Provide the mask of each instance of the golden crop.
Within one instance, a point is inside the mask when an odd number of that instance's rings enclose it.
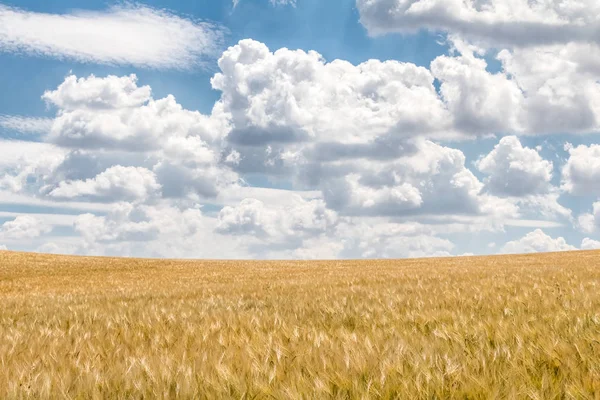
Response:
[[[538,255],[408,260],[284,262],[216,261],[182,261],[76,257],[0,252],[0,398],[280,398],[387,398],[463,398],[600,399],[600,252],[581,252]]]

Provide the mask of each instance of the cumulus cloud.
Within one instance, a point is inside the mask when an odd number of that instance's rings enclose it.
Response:
[[[156,195],[160,190],[161,186],[157,181],[156,176],[153,172],[141,167],[125,167],[118,165],[109,168],[92,179],[72,181],[63,181],[55,188],[50,191],[49,195],[53,197],[71,198],[86,197],[112,200],[144,200],[151,196]]]
[[[144,6],[126,4],[112,7],[104,11],[88,11],[80,10],[65,14],[38,13],[0,5],[0,51],[63,59],[66,58],[81,62],[109,64],[126,64],[138,67],[164,69],[169,68],[186,69],[203,64],[207,59],[215,55],[222,45],[225,29],[216,25],[177,16],[164,10],[159,10]]]
[[[171,95],[155,100],[150,87],[138,83],[136,76],[68,77],[54,90],[47,91],[41,98],[57,111],[49,132],[41,136],[46,143],[27,145],[17,141],[0,148],[0,178],[0,189],[52,201],[120,202],[109,211],[79,215],[73,226],[76,237],[71,244],[54,239],[45,249],[80,253],[185,257],[333,258],[443,256],[454,254],[453,234],[500,233],[505,225],[551,228],[572,219],[571,211],[558,203],[560,191],[551,184],[553,166],[534,149],[524,147],[516,136],[503,137],[491,152],[474,163],[483,176],[481,180],[469,169],[463,151],[435,141],[506,132],[530,133],[543,124],[529,114],[545,109],[539,96],[556,105],[552,112],[570,112],[562,86],[532,92],[522,88],[538,88],[534,70],[522,67],[527,61],[514,49],[498,56],[505,70],[490,74],[479,48],[454,37],[451,54],[436,58],[429,69],[408,63],[372,60],[355,66],[342,60],[327,62],[318,53],[283,49],[272,52],[262,43],[245,39],[224,52],[211,84],[222,95],[208,115],[185,109]],[[504,247],[510,251],[561,247],[561,240],[549,238],[539,230]],[[567,181],[587,182],[579,176],[593,168],[581,167],[570,159],[563,171],[563,190],[576,193],[565,185]],[[255,179],[289,186],[289,191],[243,186]],[[543,79],[554,80],[560,73],[560,68],[551,67]],[[581,133],[595,124],[576,125],[577,117],[568,123]],[[207,204],[205,213],[198,204]]]
[[[223,139],[229,128],[229,122],[218,104],[210,116],[194,111],[185,110],[171,95],[158,100],[152,99],[150,86],[139,86],[135,75],[119,77],[109,75],[102,78],[92,76],[80,78],[70,76],[55,90],[44,93],[43,100],[57,108],[57,114],[46,140],[68,150],[63,164],[57,167],[55,177],[59,182],[47,182],[54,190],[47,191],[51,196],[72,197],[83,195],[101,198],[116,192],[106,189],[104,193],[99,193],[97,179],[105,179],[109,173],[104,171],[119,165],[142,168],[150,170],[141,181],[155,187],[151,191],[156,191],[155,183],[161,186],[164,197],[215,197],[223,187],[237,184],[239,179],[230,167],[236,159],[231,152],[225,155],[222,144]],[[121,185],[119,200],[146,195],[138,190],[126,193],[125,185]],[[110,173],[113,182],[116,177],[114,168]],[[130,168],[119,173],[138,171]],[[82,176],[81,171],[87,171],[88,175]]]
[[[350,215],[392,216],[428,214],[457,215],[474,215],[500,212],[510,214],[516,212],[508,202],[481,193],[483,185],[465,165],[465,155],[459,150],[446,147],[428,141],[419,144],[419,150],[412,155],[400,158],[391,162],[352,162],[354,170],[349,174],[323,182],[323,195],[329,207]]]
[[[600,241],[594,240],[586,237],[582,240],[581,247],[582,250],[593,250],[600,249]]]
[[[550,182],[552,178],[553,167],[552,162],[543,159],[535,149],[524,147],[516,136],[507,136],[502,138],[490,153],[476,161],[477,168],[488,176],[485,180],[486,189],[491,193],[502,196],[514,196],[518,197],[546,193],[550,190]]]
[[[439,56],[431,62],[431,72],[440,82],[440,93],[455,120],[456,127],[460,130],[476,134],[481,134],[512,131],[521,131],[519,116],[521,105],[524,100],[522,92],[515,82],[501,72],[491,73],[487,71],[487,62],[481,58],[475,56],[475,52],[479,50],[471,47],[455,37],[452,43],[455,52],[460,53],[455,56]]]
[[[594,202],[592,206],[592,213],[586,213],[582,214],[578,217],[577,224],[579,229],[583,232],[588,233],[592,233],[596,231],[600,226],[600,202]]]
[[[327,233],[332,233],[337,225],[338,218],[335,212],[326,208],[323,200],[306,200],[297,196],[289,205],[277,207],[267,207],[262,201],[255,199],[245,199],[236,206],[226,206],[219,213],[216,231],[221,234],[254,236],[273,246],[299,247],[304,239]]]
[[[217,220],[203,215],[200,207],[182,208],[165,202],[153,205],[124,203],[113,206],[111,212],[105,215],[83,214],[77,217],[74,223],[74,230],[83,238],[83,242],[75,252],[87,254],[166,257],[247,258],[251,256],[233,237],[226,240],[212,232],[216,229]]]
[[[211,81],[214,88],[222,92],[221,101],[225,111],[231,113],[233,129],[229,134],[229,141],[248,146],[263,146],[269,143],[286,143],[310,140],[356,143],[368,143],[393,131],[395,136],[411,136],[418,132],[441,133],[447,125],[448,115],[434,88],[432,75],[427,69],[410,63],[391,61],[370,60],[356,66],[342,60],[326,62],[320,54],[314,51],[291,50],[284,48],[272,52],[262,43],[250,39],[241,41],[224,52],[218,63],[221,70]]]
[[[551,2],[540,0],[520,0],[508,2],[501,0],[488,0],[482,1],[466,0],[356,0],[361,22],[371,34],[382,34],[390,32],[413,32],[424,29],[436,32],[448,32],[462,35],[476,41],[485,43],[492,47],[509,46],[526,46],[557,43],[567,43],[573,41],[597,41],[598,19],[600,15],[600,7],[594,0],[580,0],[568,2]]]
[[[40,220],[32,216],[27,215],[23,215],[15,218],[14,220],[3,223],[0,228],[0,238],[4,239],[23,240],[36,238],[46,233],[50,232],[51,228],[50,226],[45,224]]]
[[[575,147],[568,144],[564,147],[569,152],[569,157],[562,170],[562,183],[561,188],[567,192],[576,195],[600,195],[600,145],[593,144],[589,146],[582,145]]]
[[[36,194],[39,190],[52,175],[54,170],[63,162],[66,152],[59,148],[50,144],[33,142],[20,141],[0,140],[0,190],[6,190],[15,193],[28,192]]]
[[[519,253],[553,252],[562,251],[577,250],[577,248],[571,245],[567,244],[563,237],[559,237],[555,239],[546,234],[541,229],[537,229],[517,240],[508,242],[502,247],[501,252],[506,254]]]
[[[203,115],[198,112],[186,110],[170,95],[162,99],[154,100],[151,96],[151,89],[147,86],[138,87],[136,75],[122,77],[110,76],[99,78],[92,75],[86,78],[69,77],[54,91],[48,91],[42,96],[48,103],[57,107],[57,116],[50,131],[49,140],[65,147],[90,148],[125,149],[131,151],[144,151],[160,149],[165,141],[193,136],[205,142],[212,142],[221,136],[226,126],[224,120]]]
[[[600,46],[596,43],[569,43],[565,45],[542,46],[528,48],[504,49],[498,53],[497,58],[502,64],[505,76],[518,85],[523,97],[519,118],[523,133],[531,134],[575,132],[580,133],[595,133],[600,127],[600,84],[597,79],[600,68]]]
[[[6,251],[7,250],[8,250],[7,246],[5,245],[0,245],[0,250]]]

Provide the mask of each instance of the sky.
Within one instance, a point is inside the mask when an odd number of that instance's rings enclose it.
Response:
[[[537,252],[600,248],[600,37],[600,3],[590,0],[221,0],[123,2],[58,0],[0,1],[0,249],[68,254],[179,258],[274,259],[400,258]]]

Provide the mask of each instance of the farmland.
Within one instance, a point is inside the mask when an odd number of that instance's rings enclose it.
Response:
[[[600,253],[595,251],[506,256],[400,260],[323,261],[190,261],[74,257],[0,251],[0,398],[341,398],[578,398],[600,399]]]

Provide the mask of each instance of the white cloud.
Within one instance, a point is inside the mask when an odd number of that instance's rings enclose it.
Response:
[[[562,170],[562,189],[574,195],[600,195],[600,145],[593,144],[589,146],[582,145],[575,147],[567,144],[566,149],[569,153],[569,157]]]
[[[126,200],[144,200],[151,196],[158,195],[161,187],[157,180],[156,176],[153,172],[141,167],[125,167],[117,165],[109,168],[92,179],[72,181],[63,181],[55,188],[50,191],[49,195],[53,197],[71,198],[84,197],[103,199],[111,201]]]
[[[564,227],[564,224],[555,221],[539,220],[515,219],[511,219],[504,221],[504,225],[509,226],[521,227],[534,228],[555,228]]]
[[[11,115],[0,115],[0,127],[10,131],[13,131],[21,133],[45,134],[49,131],[52,125],[52,120],[47,118],[26,117]]]
[[[159,100],[152,99],[150,86],[137,86],[137,77],[133,75],[123,77],[109,76],[101,78],[92,75],[86,78],[69,77],[54,91],[47,91],[43,97],[48,103],[58,107],[57,114],[47,140],[71,150],[63,164],[56,169],[63,174],[62,179],[73,181],[81,180],[91,182],[97,174],[115,165],[142,167],[152,171],[163,190],[163,196],[171,198],[185,197],[200,198],[213,198],[223,189],[238,182],[237,174],[230,170],[231,158],[225,155],[222,148],[222,140],[230,126],[218,103],[210,116],[184,109],[171,95]],[[58,190],[50,192],[54,195],[74,197],[73,182],[61,182]],[[89,172],[97,171],[92,175],[80,176],[82,169]],[[83,183],[79,182],[78,187],[82,188]],[[49,182],[53,187],[57,182]],[[86,193],[92,195],[89,189]]]
[[[8,249],[6,245],[0,245],[0,250],[7,251]]]
[[[48,139],[62,146],[84,148],[126,149],[132,151],[144,151],[160,149],[167,141],[186,138],[193,136],[207,145],[212,143],[223,135],[227,126],[225,121],[217,115],[213,118],[203,115],[198,112],[186,110],[170,95],[162,99],[154,100],[151,96],[151,89],[147,86],[137,87],[137,77],[133,75],[122,77],[110,76],[99,78],[92,75],[84,79],[69,75],[56,91],[47,91],[42,98],[58,108],[57,117],[54,122]]]
[[[600,127],[600,84],[597,79],[600,68],[600,48],[599,44],[583,43],[569,43],[565,45],[542,46],[522,49],[503,50],[496,56],[502,64],[505,75],[520,88],[524,98],[519,119],[525,133],[532,134],[555,133],[596,133]]]
[[[514,136],[507,136],[502,138],[490,153],[476,161],[477,168],[488,176],[485,180],[486,188],[493,194],[504,196],[522,196],[546,193],[550,190],[550,182],[552,178],[553,166],[551,162],[543,159],[536,150],[522,146],[518,138]]]
[[[221,46],[225,29],[215,25],[180,17],[166,11],[126,3],[125,5],[115,6],[103,11],[76,11],[66,14],[49,14],[32,12],[0,5],[0,51],[26,54],[87,62],[107,64],[126,64],[141,67],[162,69],[167,68],[185,69],[200,65],[209,57],[214,56]]]
[[[586,237],[582,240],[581,247],[582,250],[593,250],[600,249],[600,241],[597,241]]]
[[[383,34],[389,32],[414,32],[422,29],[460,34],[473,40],[497,47],[504,46],[523,46],[576,41],[593,41],[598,40],[596,33],[599,27],[600,6],[593,0],[557,1],[531,0],[486,0],[482,1],[472,0],[356,0],[361,22],[371,34]]]
[[[434,234],[435,227],[413,223],[393,223],[384,221],[368,220],[359,220],[341,225],[336,234],[336,240],[343,243],[344,247],[340,254],[341,258],[407,258],[441,256],[450,256],[455,245],[449,240],[438,237]]]
[[[50,144],[22,141],[0,140],[0,190],[6,190],[14,193],[27,192],[31,192],[36,193],[53,172],[64,159],[65,155],[65,151]]]
[[[355,66],[346,61],[336,60],[328,63],[316,52],[295,51],[284,48],[272,52],[262,43],[251,40],[244,40],[225,51],[219,61],[221,72],[212,77],[212,87],[222,92],[221,101],[225,111],[231,113],[233,128],[228,137],[230,142],[242,146],[264,146],[268,144],[287,144],[311,140],[352,144],[369,143],[380,137],[393,133],[394,137],[409,137],[421,132],[433,136],[446,136],[449,116],[437,95],[431,73],[425,68],[403,62],[371,60]]]
[[[441,82],[440,91],[441,95],[455,120],[455,124],[458,129],[475,134],[485,134],[512,131],[521,131],[519,113],[524,100],[523,95],[516,83],[501,72],[495,73],[488,73],[486,61],[475,56],[475,50],[457,38],[453,38],[452,44],[455,52],[461,53],[456,56],[439,56],[431,62],[431,73]]]
[[[566,243],[565,239],[561,237],[554,239],[546,234],[541,229],[537,229],[517,240],[508,242],[502,247],[501,252],[506,254],[523,253],[549,252],[577,250],[577,248]]]
[[[42,99],[62,110],[69,111],[80,109],[100,110],[138,107],[148,102],[151,98],[151,89],[148,85],[138,87],[136,74],[132,74],[128,76],[119,77],[112,75],[102,78],[98,78],[93,75],[79,78],[73,75],[67,76],[63,82],[54,91],[47,91],[43,94]]]
[[[324,178],[322,184],[324,197],[329,207],[350,215],[377,215],[392,216],[426,214],[448,215],[459,214],[463,215],[494,214],[513,214],[517,211],[508,202],[481,193],[483,185],[465,166],[465,156],[460,150],[444,147],[429,141],[418,144],[418,150],[413,154],[388,162],[350,161],[351,173],[332,179]]]
[[[37,218],[29,215],[22,215],[15,218],[14,220],[3,223],[0,229],[0,238],[4,239],[23,240],[36,238],[50,231],[51,227],[45,224]]]
[[[293,7],[297,6],[296,5],[296,0],[269,0],[270,4],[274,6],[285,5],[290,5]],[[232,0],[233,2],[233,6],[235,9],[241,0]]]
[[[592,213],[587,213],[581,214],[578,218],[577,223],[577,227],[583,232],[588,233],[592,233],[596,231],[600,226],[600,201],[598,202],[594,202],[592,206]]]
[[[314,200],[308,201],[296,196],[292,204],[276,207],[271,206],[267,207],[264,203],[256,199],[245,199],[236,207],[226,206],[219,213],[216,232],[223,234],[236,235],[246,235],[258,238],[272,246],[276,244],[287,246],[296,247],[306,238],[313,237],[326,233],[331,233],[335,228],[338,221],[336,213],[326,208],[323,200]]]
[[[114,206],[111,212],[104,216],[89,214],[79,215],[74,224],[75,231],[81,235],[84,241],[75,252],[87,254],[112,255],[197,258],[248,258],[248,254],[235,238],[230,237],[225,240],[219,235],[213,233],[217,223],[217,219],[204,216],[199,208],[180,208],[167,203],[153,205],[121,203]]]

